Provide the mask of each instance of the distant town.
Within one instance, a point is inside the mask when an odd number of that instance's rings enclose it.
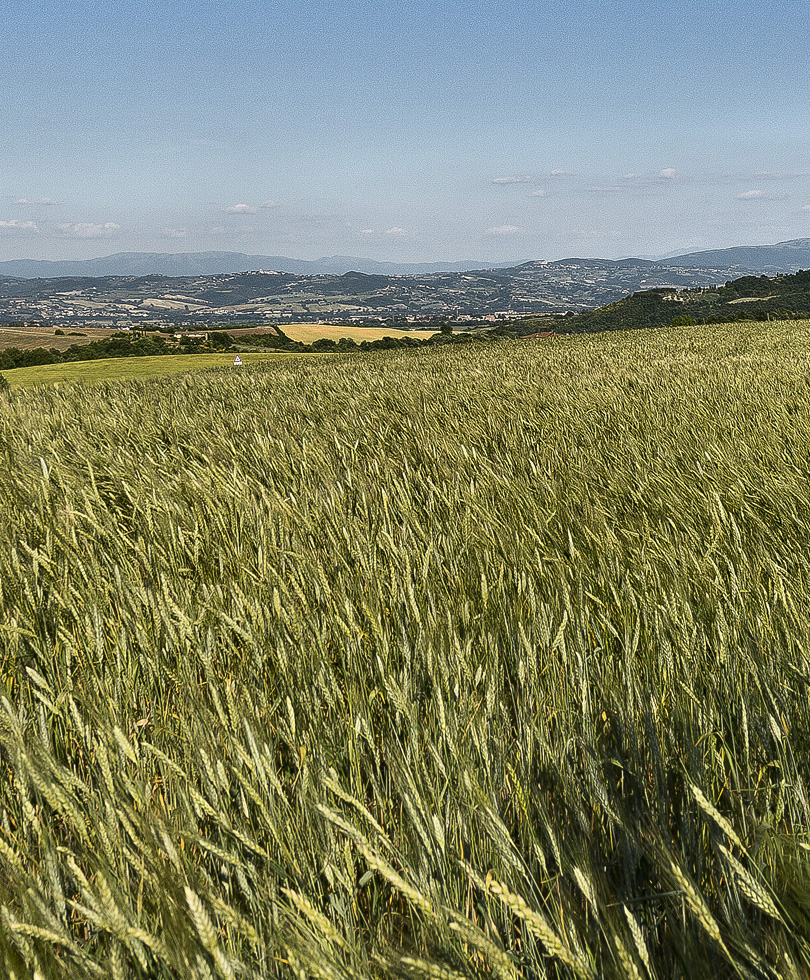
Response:
[[[681,290],[717,286],[750,273],[785,273],[809,266],[810,244],[805,239],[790,243],[694,254],[656,262],[643,259],[572,259],[526,262],[514,267],[405,274],[349,272],[339,274],[287,272],[264,268],[247,272],[183,275],[162,275],[0,276],[0,323],[46,324],[64,329],[93,326],[122,329],[200,330],[225,324],[237,326],[314,322],[377,326],[434,327],[437,322],[479,325],[525,316],[583,312],[603,307],[636,292],[653,289]]]
[[[147,328],[188,330],[220,325],[268,325],[302,321],[435,328],[436,321],[483,325],[522,316],[581,312],[601,307],[636,291],[664,287],[679,289],[717,285],[740,274],[740,269],[665,265],[638,259],[616,260],[584,259],[553,262],[530,262],[510,268],[408,275],[386,275],[351,272],[341,275],[294,274],[267,270],[229,274],[172,277],[159,275],[43,278],[31,279],[0,277],[0,323],[24,322],[46,324],[65,329],[92,326],[133,330]]]

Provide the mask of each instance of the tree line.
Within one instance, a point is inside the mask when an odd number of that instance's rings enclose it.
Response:
[[[224,329],[210,332],[207,342],[181,336],[179,344],[172,342],[159,335],[139,337],[123,334],[85,344],[73,345],[64,350],[42,347],[26,349],[10,347],[0,351],[0,370],[49,364],[117,357],[136,357],[190,353],[205,353],[226,350],[235,346],[234,338]],[[278,335],[264,334],[245,338],[238,347],[262,348],[282,352],[305,352],[320,353],[386,350],[409,347],[432,346],[451,343],[466,343],[478,340],[495,340],[515,337],[516,333],[501,328],[474,335],[465,332],[454,333],[450,324],[443,324],[438,333],[426,336],[424,340],[410,336],[387,337],[377,340],[363,340],[359,342],[347,337],[336,340],[325,338],[316,340],[309,344],[293,340],[277,327]]]

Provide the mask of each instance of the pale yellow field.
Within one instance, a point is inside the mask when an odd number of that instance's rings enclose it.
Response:
[[[196,302],[195,300],[182,298],[178,299],[172,298],[150,298],[143,301],[140,305],[141,308],[150,308],[160,310],[181,310],[185,308],[195,310],[206,309],[208,304]]]
[[[284,324],[281,328],[290,339],[306,343],[310,343],[318,339],[329,339],[338,340],[344,337],[352,338],[358,343],[364,340],[377,340],[386,337],[392,337],[399,338],[409,336],[422,340],[426,339],[436,331],[416,330],[399,330],[391,328],[384,328],[317,324],[319,323],[298,323],[296,324]]]

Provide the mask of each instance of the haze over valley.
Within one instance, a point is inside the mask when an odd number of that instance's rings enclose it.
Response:
[[[718,285],[747,273],[786,273],[810,267],[810,239],[777,244],[672,257],[656,262],[640,259],[578,259],[526,262],[514,267],[421,272],[373,273],[376,263],[350,258],[325,260],[312,265],[318,269],[350,269],[341,273],[286,271],[300,268],[301,263],[281,257],[241,256],[237,254],[125,255],[74,263],[17,262],[1,264],[18,272],[15,278],[0,275],[0,321],[46,321],[57,325],[135,326],[151,323],[281,322],[305,319],[418,321],[436,317],[478,320],[595,309],[638,291],[662,287],[689,288]],[[229,271],[167,276],[156,271],[160,270],[221,269]],[[150,270],[142,276],[124,274],[126,269]],[[87,275],[109,268],[108,275]],[[21,272],[37,278],[21,278]],[[246,266],[256,271],[237,271]]]

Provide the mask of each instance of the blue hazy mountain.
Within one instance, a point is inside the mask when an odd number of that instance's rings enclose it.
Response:
[[[172,277],[229,274],[262,270],[302,275],[342,275],[349,272],[383,275],[412,275],[516,267],[522,263],[473,261],[418,263],[382,262],[355,256],[332,256],[309,261],[282,256],[253,255],[226,251],[170,253],[124,252],[94,259],[53,261],[24,259],[0,261],[0,275],[25,279],[36,278],[162,275]],[[653,263],[659,267],[717,269],[737,269],[744,272],[787,273],[810,268],[810,239],[800,239],[769,245],[742,246],[694,252],[659,259]],[[608,261],[597,259],[578,259],[580,263]],[[640,259],[627,259],[622,262],[641,263]]]
[[[771,274],[780,273],[789,273],[810,268],[810,239],[804,238],[770,245],[742,246],[682,254],[677,256],[658,260],[658,265],[699,268],[737,268],[741,270]]]
[[[23,278],[40,278],[161,275],[173,277],[228,274],[262,270],[290,273],[298,275],[315,274],[343,275],[348,272],[390,275],[407,274],[418,275],[439,272],[460,272],[479,269],[512,266],[515,262],[490,263],[479,261],[409,263],[380,262],[353,256],[335,256],[312,260],[295,259],[283,256],[249,255],[244,253],[208,251],[172,253],[125,252],[88,260],[56,261],[21,259],[0,262],[0,276]]]

